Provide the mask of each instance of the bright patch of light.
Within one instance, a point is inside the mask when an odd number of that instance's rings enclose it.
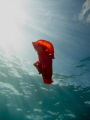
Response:
[[[17,51],[21,49],[22,49],[24,43],[25,37],[23,33],[24,32],[23,29],[24,24],[27,18],[27,16],[25,12],[25,5],[24,7],[25,3],[24,0],[1,0],[0,3],[0,47],[6,51],[9,50],[17,50]]]

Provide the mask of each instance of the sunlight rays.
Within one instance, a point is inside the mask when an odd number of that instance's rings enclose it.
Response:
[[[27,17],[26,13],[25,12],[24,6],[25,2],[22,0],[23,1],[19,0],[2,0],[4,1],[0,1],[0,47],[1,47],[6,51],[14,49],[12,50],[18,50],[22,48],[24,40],[25,40],[25,37],[23,33],[24,32],[23,29],[24,22],[26,21]]]

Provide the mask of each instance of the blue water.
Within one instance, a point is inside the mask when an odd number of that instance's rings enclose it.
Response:
[[[38,75],[33,72],[29,72],[29,71],[25,69],[25,67],[23,63],[24,60],[16,56],[11,54],[6,54],[4,51],[0,51],[0,120],[90,120],[90,73],[90,69],[86,66],[90,65],[90,58],[89,56],[81,60],[75,65],[73,65],[73,69],[75,70],[82,69],[80,74],[73,74],[69,75],[61,74],[54,73],[53,76],[54,83],[51,85],[47,85],[43,83],[41,76]]]
[[[13,0],[11,3],[11,0],[4,0],[4,2],[0,1],[0,62],[0,120],[90,120],[90,0],[67,0],[69,1],[63,0]],[[50,85],[44,84],[41,75],[40,76],[33,65],[34,61],[35,63],[38,59],[37,55],[31,43],[40,39],[44,39],[50,41],[54,45],[55,53],[55,58],[53,61],[53,79],[54,83]]]

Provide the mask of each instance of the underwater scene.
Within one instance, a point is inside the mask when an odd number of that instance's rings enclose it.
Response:
[[[45,0],[25,0],[27,1],[21,0],[5,0],[0,2],[0,11],[1,15],[0,22],[0,120],[90,120],[90,0]],[[43,80],[42,75],[38,74],[37,69],[33,65],[34,62],[38,61],[38,57],[37,53],[33,47],[32,43],[40,39],[49,40],[54,46],[54,53],[55,57],[52,64],[53,68],[53,73],[52,77],[53,83],[51,84],[45,84]]]

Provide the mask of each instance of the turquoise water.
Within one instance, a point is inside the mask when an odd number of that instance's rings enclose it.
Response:
[[[78,65],[74,65],[74,69],[77,70],[82,68],[83,70],[78,74],[67,75],[54,73],[53,77],[54,83],[51,85],[45,85],[42,80],[42,79],[39,75],[32,72],[27,71],[24,66],[25,60],[22,59],[11,54],[7,54],[3,51],[0,51],[0,120],[90,120],[90,80],[89,82],[90,74],[90,70],[88,67],[86,70],[86,64],[90,66],[90,57],[85,58],[79,61]]]
[[[39,0],[5,0],[0,2],[0,120],[90,120],[90,0]],[[55,51],[55,58],[53,61],[53,79],[54,83],[50,85],[44,84],[41,75],[39,75],[36,69],[32,64],[38,60],[37,54],[32,46],[32,42],[39,40],[40,39],[44,39],[50,41],[54,45]]]

